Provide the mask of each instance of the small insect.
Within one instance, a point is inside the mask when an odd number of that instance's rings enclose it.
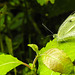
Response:
[[[53,37],[56,37],[58,42],[65,41],[71,39],[75,39],[75,13],[72,13],[61,25],[58,30],[58,33],[53,35]],[[48,30],[50,29],[45,28]],[[50,30],[50,32],[51,32],[51,31]]]
[[[57,41],[64,41],[70,39],[75,38],[75,13],[72,14],[63,22],[59,28],[57,35]]]

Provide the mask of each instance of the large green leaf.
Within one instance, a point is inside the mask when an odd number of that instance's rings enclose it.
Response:
[[[60,75],[60,73],[56,72],[55,72],[51,70],[46,66],[44,65],[41,59],[41,58],[40,56],[38,60],[39,64],[38,73],[40,75]]]
[[[47,47],[44,47],[41,49],[39,54],[43,54],[44,53],[50,49],[53,48],[57,48],[64,51],[67,55],[69,58],[70,56],[71,61],[73,62],[75,58],[75,40],[71,41],[68,41],[60,43],[57,42],[57,39],[54,39],[54,40],[47,43],[46,46]],[[42,58],[40,56],[38,59],[39,65],[38,72],[40,75],[51,75],[52,72],[44,65],[43,66]],[[64,65],[65,65],[65,64],[64,63]],[[46,71],[46,72],[45,73],[45,71]],[[56,72],[55,71],[55,73],[56,73]],[[47,73],[48,74],[46,74],[46,73]]]
[[[70,58],[73,62],[75,58],[75,40],[68,41],[60,43],[57,42],[57,39],[54,39],[54,40],[47,43],[45,48],[44,46],[40,51],[40,54],[42,54],[48,50],[52,48],[57,48],[64,51]]]
[[[64,74],[68,74],[72,72],[74,68],[73,65],[72,61],[70,59],[66,54],[66,53],[63,52],[63,51],[56,48],[51,48],[53,49],[50,49],[43,54],[41,55],[43,63],[50,69],[56,72],[58,72]]]
[[[22,64],[23,63],[16,58],[10,55],[6,55],[2,54],[1,56],[0,54],[0,75],[4,75],[8,73],[6,72],[8,72],[14,68]]]

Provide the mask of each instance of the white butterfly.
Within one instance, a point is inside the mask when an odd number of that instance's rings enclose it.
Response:
[[[58,33],[53,35],[54,38],[57,37],[57,41],[60,42],[68,40],[72,40],[75,39],[75,13],[72,13],[61,25],[59,28]],[[53,34],[52,31],[51,31],[43,24],[42,24],[45,28]]]
[[[71,39],[75,39],[75,13],[72,13],[61,25],[59,28],[57,35],[57,41],[63,41]]]

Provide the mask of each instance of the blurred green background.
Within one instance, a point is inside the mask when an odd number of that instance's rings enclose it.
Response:
[[[47,42],[53,39],[52,35],[56,33],[57,33],[59,27],[62,23],[68,16],[69,15],[73,12],[75,11],[75,0],[0,0],[0,52],[1,52],[5,53],[10,54],[16,57],[20,60],[27,63],[32,63],[33,59],[34,59],[36,54],[35,53],[32,49],[27,46],[27,44],[31,44],[33,43],[38,45],[39,46],[39,50],[44,46],[45,46]],[[29,75],[31,74],[29,72],[32,72],[29,69],[23,66],[19,66],[21,67],[17,67],[17,75]],[[46,25],[53,33],[53,34],[46,30],[47,29],[43,27],[42,23]],[[7,74],[8,75],[14,75],[13,69],[12,71]],[[32,74],[31,75],[35,75],[36,74]]]

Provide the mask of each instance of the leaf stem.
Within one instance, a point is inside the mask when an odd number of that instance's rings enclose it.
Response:
[[[33,66],[32,67],[28,65],[28,64],[23,62],[23,65],[31,69],[33,69],[37,60],[38,56],[39,55],[37,55],[34,60],[33,62]]]
[[[34,60],[33,63],[32,69],[33,68],[34,68],[36,62],[38,57],[38,55],[37,55]]]
[[[27,64],[23,62],[23,66],[24,65],[29,68],[32,69],[30,68],[32,67]]]
[[[15,67],[14,70],[14,74],[17,75],[17,71]]]

